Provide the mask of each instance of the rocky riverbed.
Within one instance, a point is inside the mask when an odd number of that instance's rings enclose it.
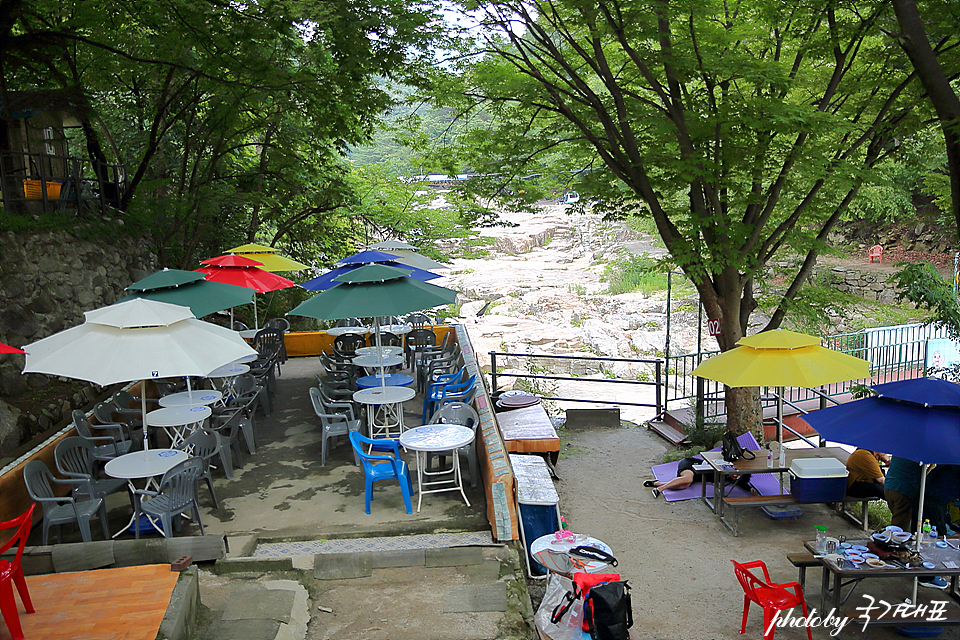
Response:
[[[665,291],[648,296],[640,293],[607,295],[607,283],[601,279],[606,265],[628,253],[662,256],[666,251],[649,236],[631,231],[625,224],[604,222],[591,212],[575,212],[566,205],[545,205],[536,216],[503,213],[503,218],[517,226],[486,229],[482,233],[495,239],[488,256],[478,259],[457,259],[445,277],[435,282],[462,292],[459,320],[468,326],[475,350],[481,355],[492,351],[518,353],[649,359],[664,356],[667,336],[667,297]],[[608,400],[629,395],[632,402],[652,401],[655,390],[651,387],[588,383],[587,379],[653,380],[653,366],[642,363],[525,359],[499,356],[498,371],[505,367],[512,372],[575,375],[581,380],[567,382],[539,380],[533,383],[538,391],[550,395]],[[695,352],[698,316],[695,298],[673,294],[670,324],[671,354]],[[638,422],[654,417],[653,408],[622,408],[622,418]],[[558,407],[589,406],[578,403],[559,403]],[[703,348],[713,349],[707,336]],[[481,356],[480,361],[489,363],[489,358]],[[513,379],[502,379],[508,386]]]

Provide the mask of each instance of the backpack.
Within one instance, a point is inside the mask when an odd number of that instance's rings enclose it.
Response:
[[[722,458],[727,462],[733,463],[742,458],[751,460],[755,459],[755,455],[752,451],[746,450],[741,446],[736,436],[731,431],[727,431],[723,434],[722,441]]]
[[[590,635],[593,640],[628,640],[628,630],[633,624],[630,588],[626,580],[621,581],[609,582],[592,587],[584,604],[584,617],[587,623]]]

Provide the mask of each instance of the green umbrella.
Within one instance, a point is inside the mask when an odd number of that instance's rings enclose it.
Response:
[[[372,317],[400,315],[455,302],[457,294],[454,290],[408,278],[409,270],[375,264],[360,267],[336,278],[341,284],[313,296],[289,312],[288,315],[297,315],[324,320],[332,320],[356,317]]]
[[[341,283],[315,295],[287,314],[330,320],[355,317],[375,317],[375,333],[378,355],[381,346],[379,317],[405,314],[455,302],[457,295],[456,291],[410,278],[412,271],[378,264],[370,264],[358,268],[334,278]],[[384,370],[381,356],[381,385],[385,385]]]
[[[172,269],[164,269],[132,284],[126,289],[135,292],[120,301],[142,298],[189,307],[193,314],[198,318],[239,305],[252,303],[255,289],[205,280],[205,273]]]

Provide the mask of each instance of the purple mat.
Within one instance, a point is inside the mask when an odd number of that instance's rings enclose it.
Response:
[[[761,495],[775,495],[780,494],[780,486],[777,474],[766,473],[752,475],[750,484]],[[667,502],[679,501],[699,498],[701,494],[701,488],[700,483],[696,482],[684,490],[668,490],[662,494]],[[676,477],[679,461],[652,466],[652,471],[656,479],[661,482],[666,482]],[[756,450],[761,449],[751,432],[748,432],[738,436],[738,441],[744,449]],[[734,486],[732,489],[728,489],[727,497],[750,495],[749,491]],[[709,498],[713,497],[713,484],[707,484],[706,493]],[[710,451],[720,451],[719,447]],[[697,458],[703,458],[697,454]]]

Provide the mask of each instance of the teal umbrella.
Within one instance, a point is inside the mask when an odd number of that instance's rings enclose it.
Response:
[[[204,280],[206,274],[197,272],[172,269],[164,269],[134,283],[126,288],[133,293],[122,299],[120,302],[136,298],[143,298],[188,307],[196,317],[200,318],[210,314],[240,305],[252,303],[255,290],[251,288]]]
[[[457,291],[410,278],[411,270],[370,263],[334,278],[341,283],[317,294],[290,311],[287,315],[297,315],[324,320],[332,320],[356,317],[375,317],[375,331],[378,354],[381,346],[379,317],[405,314],[456,302]],[[384,373],[381,363],[381,382]]]

